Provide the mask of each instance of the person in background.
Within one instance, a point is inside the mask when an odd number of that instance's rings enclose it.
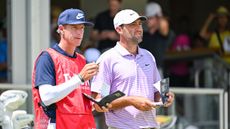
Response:
[[[102,52],[114,46],[115,46],[116,42],[118,39],[119,38],[117,33],[116,32],[113,27],[113,19],[116,13],[120,10],[121,6],[122,0],[108,0],[109,8],[109,9],[100,13],[96,16],[94,29],[93,30],[91,33],[91,38],[93,41],[98,43],[97,48]]]
[[[172,62],[167,62],[168,67],[167,65],[169,75],[171,80],[170,83],[171,86],[180,87],[189,87],[193,86],[190,79],[190,68],[191,62],[190,60],[180,59],[181,60],[170,61]],[[182,16],[178,18],[176,29],[177,27],[177,33],[174,40],[169,49],[170,52],[175,52],[179,54],[183,55],[184,52],[189,52],[191,49],[191,45],[192,43],[189,29],[190,21],[188,17],[186,16]]]
[[[190,72],[189,63],[190,62],[181,60],[182,61],[177,61],[174,63],[170,64],[169,68],[170,80],[171,78],[170,84],[171,86],[180,87],[191,87],[190,78]],[[172,51],[183,52],[191,50],[191,40],[190,38],[187,34],[183,33],[178,35],[177,35],[174,42],[173,43],[170,49]]]
[[[0,26],[0,83],[6,83],[7,81],[7,49],[8,51],[7,46],[7,39],[6,39],[7,37],[6,32],[7,34],[6,29],[3,23]]]
[[[162,11],[161,7],[158,3],[154,2],[148,2],[145,8],[145,14],[148,18],[147,23],[147,29],[143,34],[143,42],[139,45],[142,47],[148,50],[153,54],[156,59],[157,66],[160,71],[161,75],[162,73],[162,72],[164,64],[164,58],[166,51],[170,45],[172,43],[175,36],[175,35],[172,29],[170,29],[169,24],[169,23],[166,17],[164,17]]]
[[[98,66],[96,63],[92,63],[86,64],[85,58],[79,53],[75,52],[76,48],[80,46],[83,38],[85,26],[90,26],[94,25],[90,22],[86,21],[85,17],[84,12],[78,9],[67,9],[61,13],[58,18],[58,27],[57,31],[60,35],[60,42],[52,47],[42,52],[37,58],[35,62],[32,78],[32,89],[35,112],[35,129],[40,129],[96,129],[94,119],[92,113],[92,103],[81,94],[86,93],[90,95],[91,91],[90,92],[89,81],[93,76],[97,74],[98,70]]]
[[[104,91],[102,92],[103,89],[109,89],[107,94],[111,94],[119,90],[127,95],[119,98],[110,103],[109,112],[105,112],[106,123],[109,129],[154,129],[159,127],[155,119],[156,115],[156,105],[153,103],[160,101],[160,94],[154,84],[161,80],[158,70],[156,66],[156,61],[154,57],[150,52],[145,49],[140,48],[138,45],[142,41],[143,33],[142,23],[148,19],[144,16],[141,16],[136,12],[130,9],[122,10],[116,14],[113,21],[115,29],[119,35],[119,40],[116,45],[116,46],[105,52],[100,56],[97,62],[99,63],[99,71],[97,75],[93,77],[92,82],[91,88],[92,92],[92,96],[97,99],[103,97]],[[174,99],[174,94],[170,91],[167,95],[169,98],[165,105],[166,108],[171,105]],[[96,111],[100,111],[100,107],[99,110],[96,106]]]
[[[223,6],[219,6],[214,14],[212,13],[209,15],[200,31],[200,36],[205,39],[209,41],[209,48],[213,49],[219,53],[221,54],[230,53],[230,37],[229,18],[229,12],[227,8]],[[216,21],[216,26],[214,26],[214,30],[210,31],[209,28],[210,27],[212,22],[213,22]],[[230,62],[230,58],[228,57],[224,57],[224,61],[225,59],[229,64]]]

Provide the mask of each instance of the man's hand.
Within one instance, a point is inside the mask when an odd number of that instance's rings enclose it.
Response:
[[[213,20],[214,18],[215,20],[216,15],[214,13],[210,13],[206,21],[206,23],[207,21],[209,25]]]
[[[153,104],[148,98],[137,96],[132,96],[131,105],[132,105],[136,108],[142,111],[148,111],[153,109],[154,108],[155,108]]]
[[[99,69],[99,66],[95,63],[94,62],[92,63],[86,64],[79,74],[80,74],[80,75],[83,79],[85,81],[89,80],[95,75],[96,75]]]
[[[168,36],[169,30],[169,24],[167,19],[163,17],[160,19],[160,23],[159,32],[164,36]]]
[[[166,104],[165,103],[164,107],[170,107],[168,106],[172,105],[173,102],[175,97],[174,93],[170,92],[169,92],[166,94],[168,97]]]
[[[109,110],[115,110],[123,108],[129,106],[133,106],[137,109],[143,111],[147,111],[152,110],[152,109],[157,107],[158,106],[154,106],[153,102],[147,98],[139,96],[122,96],[124,97],[119,97],[121,98],[116,99],[110,103],[105,107],[100,107],[99,105],[95,104],[93,105],[96,110],[96,111],[101,112],[105,112]],[[93,91],[92,96],[97,99],[102,97],[99,95],[101,94],[94,93]]]
[[[98,104],[94,103],[93,104],[94,109],[93,110],[95,109],[97,112],[106,112],[110,111],[108,110],[112,108],[112,105],[108,103],[107,102],[106,107],[102,106],[101,108]],[[101,97],[103,97],[99,94],[95,92],[92,92],[91,96],[97,100],[101,100]]]
[[[107,103],[105,108],[104,106],[100,107],[98,104],[94,103],[93,106],[97,112],[108,112],[109,110],[112,106],[111,104]]]

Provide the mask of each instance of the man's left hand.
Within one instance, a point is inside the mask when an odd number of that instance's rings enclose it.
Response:
[[[110,110],[108,109],[112,107],[112,105],[108,103],[107,102],[106,107],[104,106],[100,107],[98,104],[94,103],[93,105],[94,109],[98,112],[108,112]]]
[[[168,99],[165,105],[164,106],[164,107],[168,107],[171,106],[174,100],[175,96],[173,92],[169,92],[166,94],[168,97]]]

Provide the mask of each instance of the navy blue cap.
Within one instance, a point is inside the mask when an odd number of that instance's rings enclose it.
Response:
[[[59,16],[58,21],[58,25],[75,24],[85,24],[87,26],[93,26],[94,24],[92,22],[86,21],[85,16],[83,11],[78,9],[66,9],[66,10],[62,12]]]

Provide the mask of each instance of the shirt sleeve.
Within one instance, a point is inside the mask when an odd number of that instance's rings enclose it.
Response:
[[[103,59],[101,58],[104,56],[101,56],[98,60],[97,62],[101,63],[99,65],[99,71],[93,78],[91,84],[91,90],[92,92],[101,93],[103,97],[104,96],[105,96],[110,93],[107,92],[110,92],[112,73],[109,66],[108,61],[109,60]]]
[[[48,53],[49,52],[43,52],[40,56],[38,60],[37,59],[36,67],[35,72],[36,70],[35,83],[35,87],[37,87],[41,85],[47,84],[52,85],[56,85],[56,81],[55,76],[56,76],[55,74],[54,63],[51,57]]]
[[[61,100],[64,98],[74,90],[81,85],[82,82],[81,81],[78,75],[73,76],[70,80],[69,80],[64,83],[57,85],[59,86],[45,85],[47,84],[43,85],[40,85],[39,88],[39,92],[41,99],[44,103],[47,107],[48,106]]]

